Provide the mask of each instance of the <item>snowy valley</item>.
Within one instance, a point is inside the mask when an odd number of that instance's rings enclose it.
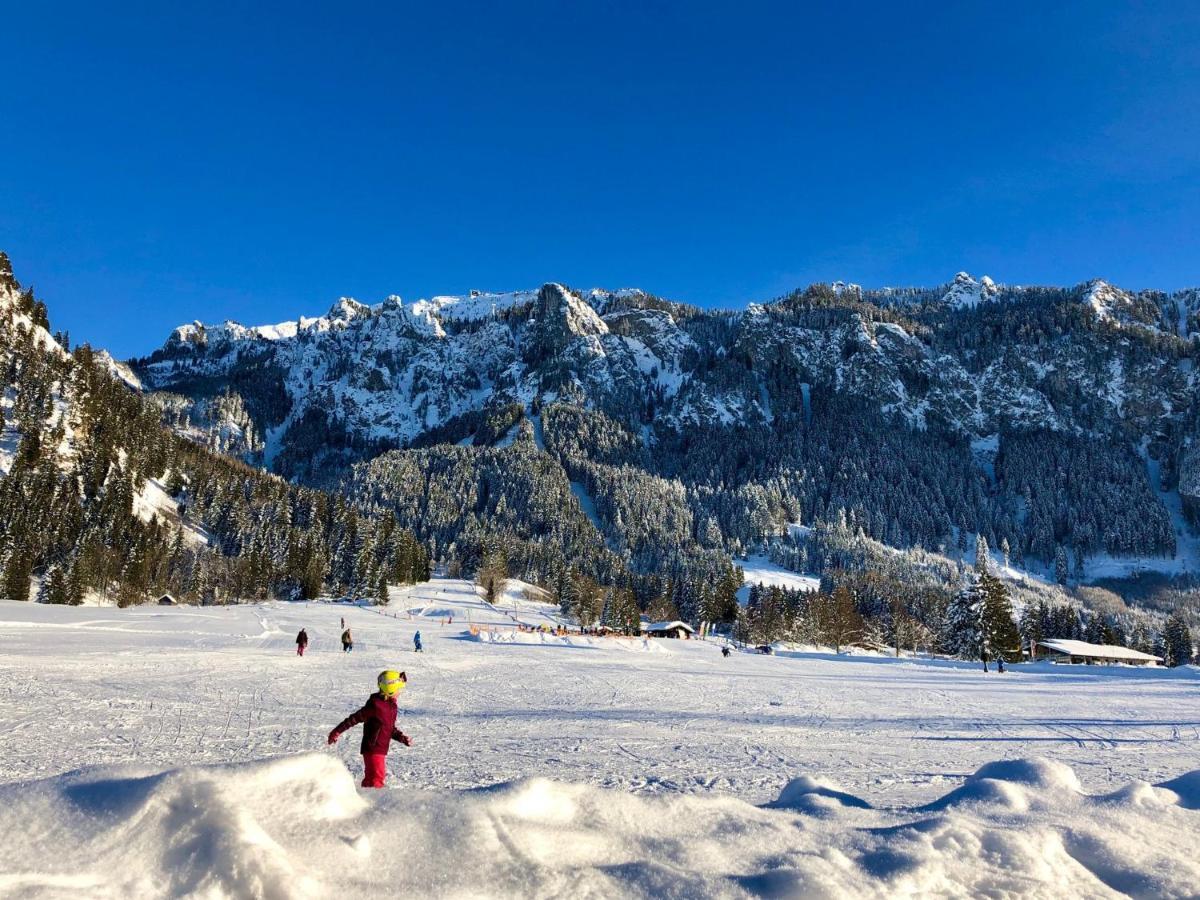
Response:
[[[52,331],[46,305],[21,286],[0,260],[0,728],[0,895],[17,897],[630,896],[1194,896],[1200,808],[1197,630],[1195,310],[1189,295],[1133,295],[1097,283],[1070,290],[1011,288],[963,277],[935,292],[865,292],[851,285],[818,286],[735,313],[696,310],[636,291],[580,293],[552,283],[537,291],[367,305],[341,300],[327,316],[262,328],[184,326],[153,356],[124,364]],[[408,673],[399,704],[412,747],[393,746],[385,791],[360,790],[356,732],[331,749],[326,736],[392,668]],[[1026,658],[1052,640],[1123,646],[1151,666],[1065,666]],[[709,636],[691,641],[643,637],[645,623],[679,621]]]
[[[1009,894],[1025,896],[1190,896],[1200,877],[1193,849],[1200,838],[1200,723],[1190,714],[1200,683],[1198,671],[1025,665],[1000,677],[963,662],[810,653],[720,656],[719,642],[604,638],[563,640],[528,630],[508,643],[479,640],[479,625],[512,635],[517,621],[533,627],[558,621],[557,607],[527,601],[516,587],[490,606],[469,582],[439,579],[393,592],[385,608],[321,602],[117,610],[0,602],[0,829],[0,893],[19,897],[180,895],[363,898],[391,892],[444,896],[859,896]],[[414,746],[393,746],[385,790],[360,792],[356,739],[325,748],[327,730],[366,698],[380,669],[405,669],[401,724]],[[294,635],[304,626],[313,640],[304,658],[294,652]],[[356,637],[352,653],[337,646],[343,618]],[[419,629],[425,651],[411,652]]]

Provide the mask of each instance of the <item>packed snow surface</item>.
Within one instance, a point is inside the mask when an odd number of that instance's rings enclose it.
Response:
[[[0,602],[0,896],[30,897],[722,896],[1194,896],[1200,880],[1200,719],[1195,715],[1198,671],[1035,665],[987,676],[967,663],[808,654],[721,657],[716,642],[655,639],[655,652],[623,652],[643,642],[595,637],[586,643],[478,640],[481,624],[496,634],[557,622],[556,612],[523,586],[506,585],[495,608],[465,582],[442,580],[395,592],[386,610],[328,603],[195,608],[80,609]],[[327,749],[328,729],[361,704],[385,666],[408,671],[400,725],[415,743],[390,754],[387,790],[360,790],[356,732]],[[293,639],[303,625],[312,639],[307,655],[295,656]],[[337,647],[343,617],[356,638],[353,653]],[[411,651],[420,628],[425,652]]]
[[[738,592],[738,600],[744,605],[748,600],[751,585],[761,585],[767,587],[780,587],[792,590],[811,591],[819,589],[820,581],[817,577],[800,574],[774,563],[762,555],[753,555],[736,563],[743,569],[744,585]]]

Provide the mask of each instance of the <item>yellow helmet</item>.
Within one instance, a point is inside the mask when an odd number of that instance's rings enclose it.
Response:
[[[377,679],[377,683],[380,693],[387,698],[395,698],[398,694],[400,690],[406,686],[406,677],[405,673],[392,670],[388,670],[380,673]]]

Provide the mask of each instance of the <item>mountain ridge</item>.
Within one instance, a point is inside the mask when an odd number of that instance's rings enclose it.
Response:
[[[243,458],[299,481],[333,486],[379,455],[448,443],[487,448],[529,418],[574,484],[593,493],[610,545],[660,565],[641,537],[628,544],[630,505],[614,494],[666,480],[680,489],[650,491],[678,511],[663,518],[690,533],[657,537],[671,547],[701,546],[735,552],[784,535],[789,521],[829,520],[846,509],[869,536],[900,547],[934,548],[983,533],[995,546],[1006,539],[1023,555],[1047,561],[1065,548],[1078,556],[1135,552],[1173,558],[1184,534],[1158,493],[1184,489],[1179,505],[1195,515],[1199,436],[1195,363],[1200,343],[1196,291],[1131,293],[1097,279],[1066,288],[1010,286],[961,273],[935,288],[865,290],[854,284],[814,285],[742,310],[710,310],[668,301],[640,289],[578,291],[553,281],[534,291],[443,296],[407,303],[395,296],[372,306],[339,299],[328,315],[271,326],[183,326],[156,352],[129,365],[151,396],[168,396],[175,420],[210,418],[209,430],[245,435]],[[1123,490],[1139,522],[1098,521],[1115,513]],[[587,416],[541,417],[542,407],[581,409]],[[861,468],[866,484],[846,484],[838,469]],[[1073,475],[1042,470],[1048,461],[1084,469]],[[1042,462],[1030,455],[1030,434],[1046,448]],[[1076,496],[1080,506],[1064,510],[1054,496]],[[1008,464],[1015,457],[1038,470],[1026,475]],[[871,484],[871,470],[888,472],[886,484]],[[1089,491],[1070,488],[1071,478],[1095,483]],[[884,446],[905,465],[895,466],[878,452]],[[554,431],[583,427],[584,440]],[[237,422],[222,421],[220,409],[236,410]],[[424,464],[443,468],[447,461],[426,456]]]

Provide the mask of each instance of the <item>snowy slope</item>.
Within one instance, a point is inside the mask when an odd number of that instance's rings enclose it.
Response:
[[[1188,711],[1200,684],[1200,672],[1033,666],[990,678],[969,666],[874,658],[721,656],[715,643],[659,640],[654,653],[605,652],[559,644],[487,644],[472,639],[465,622],[507,620],[465,582],[442,580],[397,591],[385,610],[323,603],[201,608],[80,609],[0,603],[0,864],[0,894],[23,896],[375,896],[396,891],[419,896],[651,895],[722,896],[773,893],[1089,896],[1189,894],[1200,876],[1192,850],[1200,837],[1200,776],[1154,789],[1198,767],[1200,732]],[[351,777],[361,769],[352,735],[327,751],[324,734],[368,695],[377,672],[393,665],[408,671],[401,726],[415,741],[389,756],[391,791],[358,792]],[[291,642],[302,624],[313,638],[308,655],[297,659]],[[357,639],[351,655],[336,647],[343,616]],[[412,654],[412,633],[420,627],[427,652]],[[1052,761],[991,765],[1037,755]]]
[[[999,756],[1022,755],[1033,745],[1079,768],[1089,789],[1099,790],[1134,776],[1156,781],[1180,772],[1182,759],[1200,750],[1200,732],[1181,713],[1200,684],[1195,670],[1021,668],[1011,679],[985,678],[970,665],[876,658],[838,659],[815,653],[782,660],[741,653],[723,661],[714,642],[660,641],[663,652],[647,654],[560,652],[551,646],[486,646],[471,638],[469,624],[512,627],[508,599],[490,607],[471,583],[440,579],[416,588],[395,589],[386,609],[325,603],[81,610],[35,604],[0,603],[0,727],[0,744],[0,782],[63,772],[83,764],[144,763],[157,766],[257,758],[311,748],[389,665],[408,669],[413,682],[405,698],[406,717],[432,751],[406,756],[395,775],[408,783],[462,787],[537,774],[646,791],[729,791],[756,802],[772,799],[782,776],[800,770],[839,778],[847,788],[866,795],[883,789],[903,800],[931,800],[946,779]],[[46,705],[77,703],[91,711],[71,722],[72,741],[61,743],[55,721],[39,718]],[[518,617],[530,624],[555,622],[555,607],[516,598]],[[355,633],[356,651],[344,657],[337,644],[343,616]],[[292,640],[302,625],[313,639],[308,657],[296,660]],[[412,634],[420,629],[428,652],[412,654]],[[524,754],[538,747],[536,766]],[[90,677],[71,677],[82,665]]]
[[[812,576],[797,573],[771,562],[766,556],[754,555],[736,562],[743,569],[744,583],[737,595],[740,603],[745,604],[749,596],[749,590],[752,585],[761,585],[767,587],[782,587],[791,590],[812,591],[820,588],[820,579]]]

